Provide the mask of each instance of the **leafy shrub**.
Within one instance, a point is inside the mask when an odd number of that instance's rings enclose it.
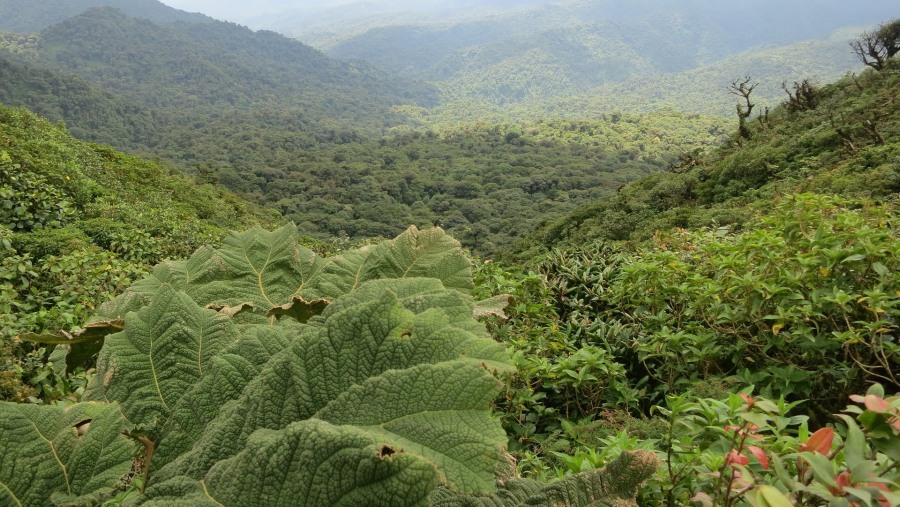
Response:
[[[49,183],[43,176],[25,169],[19,164],[14,164],[7,151],[0,151],[0,224],[7,226],[14,230],[27,232],[48,227],[58,227],[64,224],[73,214],[72,204],[56,186]]]
[[[658,239],[656,248],[627,263],[606,296],[607,316],[632,328],[619,345],[631,344],[645,370],[639,374],[651,376],[666,389],[673,389],[686,379],[733,374],[760,386],[766,393],[812,399],[826,410],[835,408],[832,403],[859,389],[865,381],[882,381],[898,387],[898,345],[896,341],[900,271],[900,248],[891,209],[818,196],[787,197],[770,215],[763,216],[753,231],[730,236],[726,231],[684,232]]]
[[[89,238],[79,229],[68,225],[68,227],[36,230],[28,233],[19,233],[10,237],[14,249],[22,253],[28,253],[35,260],[40,260],[47,256],[54,256],[65,255],[88,246],[90,242]]]
[[[201,248],[187,261],[167,262],[100,310],[81,334],[45,335],[46,341],[105,341],[83,403],[64,408],[0,404],[0,429],[15,438],[0,438],[0,453],[17,458],[0,462],[0,479],[14,499],[25,505],[92,503],[113,496],[118,481],[132,472],[131,456],[141,449],[142,490],[134,505],[460,505],[501,500],[470,497],[495,491],[494,474],[506,436],[488,408],[500,387],[491,372],[511,370],[509,356],[474,318],[475,313],[495,312],[495,302],[473,303],[469,262],[456,242],[439,230],[421,231],[412,228],[398,238],[325,259],[298,245],[296,228],[288,227],[269,233],[258,229],[230,236],[222,249]],[[607,471],[577,477],[558,487],[506,481],[499,486],[523,498],[565,498],[577,506],[604,499],[626,505],[638,485],[657,465],[653,454],[625,454],[608,469],[623,479],[610,489]],[[31,430],[34,419],[41,419],[37,434]],[[439,484],[446,488],[430,497]]]

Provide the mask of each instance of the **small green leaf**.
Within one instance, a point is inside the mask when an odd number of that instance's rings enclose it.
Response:
[[[814,476],[817,481],[830,487],[835,487],[836,485],[834,477],[835,473],[832,463],[827,457],[817,453],[805,452],[799,454],[812,466]]]
[[[853,419],[849,416],[841,414],[837,416],[844,420],[847,427],[847,435],[844,446],[844,452],[846,463],[849,469],[853,470],[862,464],[865,459],[866,444],[864,435]]]

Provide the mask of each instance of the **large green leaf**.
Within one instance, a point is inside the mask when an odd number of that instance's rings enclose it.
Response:
[[[489,412],[489,404],[500,387],[488,369],[510,368],[506,354],[471,317],[473,305],[468,295],[442,288],[437,280],[412,279],[369,282],[354,293],[338,300],[319,317],[314,318],[287,350],[271,359],[258,376],[249,383],[239,399],[223,408],[218,418],[209,425],[195,447],[155,475],[158,481],[185,475],[200,480],[213,473],[214,465],[242,453],[256,430],[283,430],[296,422],[320,420],[350,431],[368,447],[387,447],[393,453],[425,462],[444,482],[461,491],[490,491],[493,481],[493,472],[505,435]],[[320,452],[309,456],[321,458]]]
[[[220,308],[251,308],[264,315],[271,313],[280,315],[299,308],[306,318],[322,310],[323,304],[355,290],[368,280],[425,277],[437,279],[446,287],[467,292],[471,287],[471,265],[457,242],[438,228],[422,230],[412,227],[395,239],[349,251],[329,259],[322,258],[298,243],[298,234],[295,226],[289,225],[271,232],[257,228],[241,233],[232,233],[220,249],[202,247],[187,261],[169,261],[156,267],[151,276],[137,283],[113,302],[102,307],[96,320],[118,318],[145,305],[163,284],[169,284],[188,294],[198,305]]]
[[[638,507],[635,498],[640,484],[654,473],[658,465],[658,459],[654,454],[647,451],[625,452],[604,468],[585,472],[567,477],[554,483],[544,484],[529,479],[516,479],[505,481],[500,483],[497,493],[491,496],[468,496],[453,492],[446,488],[440,488],[433,493],[431,500],[434,507],[520,507],[529,506],[554,507],[558,506],[575,507]]]
[[[44,506],[50,504],[52,498],[72,498],[108,491],[132,469],[132,458],[138,445],[121,434],[128,424],[115,404],[84,403],[66,407],[0,403],[0,504],[12,506]]]
[[[263,364],[288,345],[291,326],[237,326],[223,313],[199,307],[190,297],[166,284],[162,284],[148,306],[126,316],[126,330],[109,338],[98,359],[97,372],[84,398],[118,402],[128,419],[151,429],[157,446],[152,466],[160,466],[190,448],[206,426],[217,414],[222,405],[238,396],[246,385],[259,371]],[[302,326],[296,324],[293,331]]]
[[[127,314],[125,318],[126,330],[109,337],[98,358],[97,375],[88,398],[119,402],[125,415],[130,420],[147,424],[166,421],[181,397],[208,372],[213,357],[238,339],[235,326],[230,320],[214,311],[199,307],[191,298],[167,285],[163,285],[151,304],[136,312]]]

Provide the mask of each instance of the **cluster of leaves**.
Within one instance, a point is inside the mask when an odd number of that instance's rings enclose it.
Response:
[[[439,230],[410,229],[397,238],[326,259],[299,245],[296,227],[288,226],[272,232],[256,229],[230,236],[221,249],[201,248],[189,260],[166,262],[103,308],[71,343],[103,341],[97,371],[79,405],[40,406],[0,403],[0,453],[15,458],[0,462],[0,497],[20,505],[91,505],[113,496],[118,483],[134,473],[132,457],[140,449],[141,490],[128,505],[510,505],[632,505],[638,485],[656,469],[657,458],[651,453],[625,453],[608,467],[549,485],[513,478],[494,483],[505,434],[489,408],[500,387],[492,373],[511,370],[508,354],[474,317],[497,312],[496,301],[473,302],[470,263],[457,242]]]
[[[799,506],[844,505],[882,507],[897,504],[900,499],[900,485],[897,464],[900,460],[900,396],[885,397],[881,386],[875,383],[865,396],[855,395],[851,398],[866,407],[850,406],[832,423],[811,433],[805,415],[796,415],[799,403],[775,402],[748,394],[749,389],[721,400],[697,398],[686,394],[668,397],[665,404],[656,408],[660,417],[666,421],[667,432],[655,442],[667,463],[643,492],[642,500],[655,505],[664,505],[737,506]]]
[[[517,368],[498,403],[522,472],[540,476],[601,466],[623,449],[664,449],[667,424],[657,408],[677,393],[688,393],[680,401],[710,405],[737,385],[756,385],[762,396],[785,400],[779,405],[787,418],[803,412],[814,426],[821,427],[850,395],[877,381],[898,389],[897,305],[900,263],[894,207],[813,195],[784,198],[770,213],[744,225],[750,230],[738,233],[720,229],[691,232],[676,230],[637,250],[603,243],[552,252],[530,274],[512,273],[495,263],[483,264],[477,277],[483,295],[510,293],[509,319],[490,323],[494,334],[512,347]],[[698,472],[692,468],[684,470],[688,498],[697,490]],[[659,484],[680,479],[667,476]],[[709,456],[728,454],[712,449]]]
[[[900,349],[896,340],[900,278],[900,253],[894,208],[823,197],[802,195],[787,198],[752,226],[753,230],[732,236],[723,230],[692,233],[682,232],[658,238],[654,249],[645,250],[623,265],[600,302],[608,308],[595,318],[622,323],[627,329],[611,342],[614,351],[627,347],[637,354],[640,376],[648,376],[666,390],[675,390],[680,382],[699,377],[738,375],[748,382],[759,385],[765,393],[809,399],[826,404],[858,391],[863,382],[879,381],[900,387],[896,374]]]

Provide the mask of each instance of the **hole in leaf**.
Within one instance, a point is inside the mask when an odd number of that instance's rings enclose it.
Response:
[[[396,453],[394,449],[386,445],[384,445],[376,455],[378,458],[385,459],[389,458]]]
[[[81,422],[75,424],[74,427],[76,431],[78,438],[83,437],[88,430],[90,426],[92,419],[88,419]]]

